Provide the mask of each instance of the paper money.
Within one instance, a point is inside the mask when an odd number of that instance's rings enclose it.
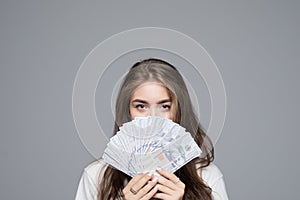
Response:
[[[159,117],[138,117],[133,120],[124,124],[116,135],[111,138],[104,152],[103,157],[104,161],[119,170],[133,177],[138,174],[147,170],[150,171],[157,169],[158,167],[166,169],[167,171],[174,172],[201,154],[201,150],[194,140],[190,133],[186,132],[184,128],[168,119]]]

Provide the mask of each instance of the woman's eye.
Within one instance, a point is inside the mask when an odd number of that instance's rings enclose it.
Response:
[[[169,105],[162,105],[162,108],[165,110],[169,110],[171,106]]]
[[[139,104],[135,106],[137,109],[145,109],[145,105],[141,104]]]

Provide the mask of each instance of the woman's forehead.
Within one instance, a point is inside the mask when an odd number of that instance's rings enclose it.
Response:
[[[135,99],[139,99],[146,100],[151,101],[149,100],[155,101],[159,100],[166,99],[170,98],[168,91],[164,85],[160,83],[156,82],[145,82],[138,87],[136,88],[131,97],[131,100]]]

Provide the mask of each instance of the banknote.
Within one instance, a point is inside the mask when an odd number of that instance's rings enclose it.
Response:
[[[152,170],[158,168],[158,167],[163,168],[171,172],[174,172],[194,158],[200,156],[201,152],[200,148],[198,146],[194,141],[190,134],[188,133],[179,138],[173,142],[168,144],[164,147],[152,152],[144,154],[132,154],[132,161],[138,160],[140,163],[138,166],[138,172],[141,172],[145,170]],[[128,166],[135,166],[132,164]],[[132,171],[129,168],[128,171]]]
[[[104,152],[103,157],[104,161],[119,170],[133,177],[137,174],[146,171],[151,171],[159,168],[163,168],[173,173],[193,159],[200,156],[201,150],[189,132],[188,132],[178,124],[164,118],[156,117],[141,117],[124,124],[116,135],[111,138]]]

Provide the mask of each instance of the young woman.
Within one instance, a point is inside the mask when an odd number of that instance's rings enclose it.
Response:
[[[133,65],[124,79],[117,98],[116,106],[115,133],[117,132],[122,124],[140,116],[158,116],[168,118],[179,124],[192,134],[194,139],[201,149],[202,153],[200,157],[192,160],[173,174],[163,169],[156,169],[160,176],[147,173],[139,174],[132,178],[112,167],[107,165],[102,159],[97,160],[86,167],[81,178],[76,196],[76,200],[81,200],[85,199],[96,200],[124,199],[128,200],[143,199],[143,200],[150,199],[179,200],[183,199],[196,200],[228,200],[222,173],[212,162],[214,158],[214,150],[212,144],[199,124],[193,110],[193,107],[186,86],[182,77],[175,67],[168,63],[162,60],[152,58],[137,63]]]

